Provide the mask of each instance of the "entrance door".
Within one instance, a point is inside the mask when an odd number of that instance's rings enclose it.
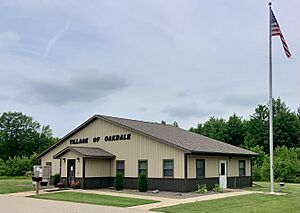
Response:
[[[219,163],[219,184],[222,188],[226,189],[224,188],[227,188],[227,164],[226,160],[220,160]]]
[[[70,187],[71,187],[71,182],[74,182],[75,180],[75,159],[68,159],[67,162],[67,186]]]

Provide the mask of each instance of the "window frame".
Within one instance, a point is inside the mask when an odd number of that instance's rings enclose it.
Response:
[[[238,163],[239,173],[239,177],[243,177],[246,176],[246,160],[239,160]],[[242,162],[244,166],[244,168],[241,168],[240,166]],[[243,171],[243,175],[241,171],[241,169]]]
[[[122,177],[125,177],[125,160],[116,160],[116,175],[118,172],[120,173],[124,176]],[[118,163],[123,163],[123,172],[122,172],[117,171],[122,169],[118,169]]]
[[[196,178],[205,178],[206,173],[205,172],[205,159],[196,159]],[[197,167],[198,164],[197,163],[198,161],[202,161],[203,163],[203,176],[198,176],[198,169],[201,169]]]
[[[140,168],[140,163],[142,162],[146,162],[146,167],[147,165],[146,170],[145,174],[148,178],[148,160],[146,159],[141,159],[143,160],[138,160],[138,176],[139,178],[140,174],[143,174],[139,171],[141,170],[145,170],[145,169]]]
[[[163,159],[163,169],[162,167],[163,171],[163,175],[162,173],[163,177],[164,178],[174,178],[174,159]],[[166,177],[165,172],[166,169],[167,170],[166,168],[165,170],[165,166],[165,162],[168,162],[166,161],[171,161],[172,163],[172,175],[171,176],[167,176]],[[168,171],[169,170],[170,170],[169,168]]]

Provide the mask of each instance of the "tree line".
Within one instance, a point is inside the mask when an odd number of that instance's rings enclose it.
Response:
[[[38,164],[38,161],[36,160],[36,156],[45,150],[57,141],[57,138],[53,137],[52,131],[49,125],[42,126],[39,122],[35,121],[32,117],[26,115],[20,112],[5,112],[0,115],[0,176],[20,176],[31,170],[32,164]]]
[[[31,170],[32,165],[37,164],[36,156],[55,143],[59,139],[54,137],[51,128],[47,125],[43,126],[31,117],[19,112],[5,112],[0,115],[0,176],[6,175],[9,176],[20,176]],[[268,105],[258,105],[248,119],[244,119],[236,114],[234,114],[227,119],[211,117],[208,121],[199,124],[194,128],[190,128],[190,131],[197,133],[237,146],[251,150],[259,154],[258,156],[253,159],[253,174],[254,180],[269,180],[269,109]],[[273,101],[274,116],[273,120],[274,132],[274,176],[277,181],[300,182],[300,106],[295,113],[279,98]],[[178,127],[176,120],[173,125]],[[161,124],[167,124],[163,120]]]
[[[237,146],[251,150],[260,154],[253,160],[253,174],[254,180],[269,180],[269,109],[268,105],[258,105],[255,109],[253,114],[248,119],[244,119],[240,116],[234,114],[227,119],[211,117],[209,120],[203,123],[199,123],[195,128],[190,128],[190,131]],[[274,176],[277,181],[300,182],[300,106],[296,112],[291,111],[281,99],[277,98],[276,100],[273,100],[273,119],[274,155]]]

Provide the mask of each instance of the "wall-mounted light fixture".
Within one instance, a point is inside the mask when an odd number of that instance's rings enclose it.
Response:
[[[229,157],[229,161],[231,161],[232,157],[230,155]]]
[[[78,163],[80,160],[80,158],[78,156],[77,159]]]
[[[65,163],[66,162],[66,158],[63,158],[63,162]]]

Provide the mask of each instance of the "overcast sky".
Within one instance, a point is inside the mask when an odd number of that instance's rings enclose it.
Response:
[[[266,104],[268,99],[268,1],[256,0],[249,1],[225,0],[214,1],[186,0],[177,1],[173,0],[143,1],[139,0],[75,1],[59,0],[55,1],[29,0],[18,1],[10,0],[0,0],[0,112],[19,111],[31,116],[42,124],[51,126],[55,136],[61,137],[94,114],[101,114],[150,121],[177,121],[180,127],[187,129],[207,120],[211,116],[227,118],[234,113],[247,118],[258,104]],[[279,37],[273,37],[273,53],[274,97],[280,96],[293,111],[300,106],[300,36],[300,0],[281,1],[277,0],[273,2],[273,10],[292,53],[293,60],[286,59]]]

